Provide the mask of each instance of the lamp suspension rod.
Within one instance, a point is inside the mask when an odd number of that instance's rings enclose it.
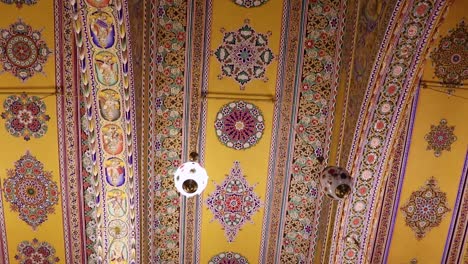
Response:
[[[273,102],[276,100],[273,95],[269,94],[264,94],[242,93],[234,93],[212,92],[202,92],[201,96],[204,98],[211,99],[230,99],[240,100],[261,101],[268,101]]]
[[[427,89],[432,90],[436,92],[440,93],[453,97],[455,97],[463,99],[468,100],[468,97],[460,96],[461,95],[456,95],[456,94],[445,91],[442,91],[438,89],[442,89],[444,88],[440,88],[436,89],[431,87],[426,87],[423,89]]]
[[[468,90],[468,85],[467,83],[455,84],[446,83],[434,81],[431,81],[421,80],[420,83],[423,87],[423,88],[428,87],[438,87],[442,88],[453,89]]]
[[[42,92],[36,91],[31,91],[25,92],[27,91],[22,91],[16,90],[18,91],[9,90],[5,91],[2,89],[0,89],[0,94],[18,95],[24,94],[31,95],[58,95],[59,93],[55,91],[54,92],[48,91],[50,92],[44,91],[40,91]]]

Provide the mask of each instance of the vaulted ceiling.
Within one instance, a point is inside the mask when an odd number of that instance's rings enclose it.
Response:
[[[460,263],[468,260],[468,190],[468,125],[463,114],[468,112],[467,49],[466,1],[420,0],[413,1],[267,0],[198,0],[124,1],[120,0],[26,1],[0,1],[0,99],[2,103],[0,133],[0,264],[42,259],[56,263]],[[183,198],[174,187],[174,172],[194,151],[199,152],[199,162],[209,172],[209,184],[200,196]],[[345,167],[353,177],[353,192],[343,200],[333,200],[323,194],[319,180],[324,167],[330,165]]]

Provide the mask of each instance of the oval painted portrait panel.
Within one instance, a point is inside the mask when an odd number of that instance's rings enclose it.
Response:
[[[121,159],[117,158],[109,158],[104,162],[104,166],[105,170],[106,180],[111,186],[118,187],[122,186],[125,182],[125,164]]]
[[[97,47],[106,49],[112,47],[115,42],[115,30],[114,21],[113,17],[109,14],[105,12],[100,11],[96,11],[89,16],[90,32],[93,42]]]
[[[109,251],[109,263],[112,264],[119,264],[128,263],[128,250],[126,244],[121,241],[118,241],[118,240],[111,243]]]
[[[116,91],[109,89],[105,89],[107,90],[102,90],[98,93],[99,103],[99,107],[101,115],[105,120],[110,121],[115,121],[119,119],[121,115],[120,96]]]
[[[118,60],[117,56],[113,53],[106,51],[101,51],[96,54],[94,59],[95,65],[95,71],[98,82],[105,86],[111,86],[116,85],[119,79]]]
[[[102,129],[102,137],[103,147],[104,149],[108,154],[115,155],[122,153],[124,144],[123,139],[123,132],[121,128],[119,126],[111,124],[107,124],[109,125],[105,125]]]
[[[108,190],[106,197],[106,201],[107,209],[110,215],[116,217],[121,217],[125,215],[127,211],[128,205],[127,198],[127,194],[121,190],[117,189],[113,189],[109,191]],[[106,180],[109,181],[110,177]],[[107,179],[107,174],[106,177]]]

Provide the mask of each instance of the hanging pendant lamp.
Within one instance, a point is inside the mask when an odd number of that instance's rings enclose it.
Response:
[[[174,180],[176,189],[180,192],[183,196],[190,197],[201,194],[206,187],[208,182],[208,176],[206,170],[197,162],[198,158],[198,154],[196,152],[192,152],[190,155],[189,161],[184,163],[180,166],[179,166],[174,174]]]
[[[322,192],[329,197],[335,200],[341,200],[345,198],[352,192],[353,180],[351,176],[347,170],[341,167],[335,166],[327,166],[322,172],[320,176],[320,184]],[[324,159],[323,157],[319,157],[318,159],[321,164],[323,163]]]

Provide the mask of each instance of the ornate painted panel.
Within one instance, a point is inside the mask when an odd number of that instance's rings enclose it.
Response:
[[[75,68],[73,61],[73,36],[71,19],[65,3],[58,1],[1,1],[0,6],[2,13],[2,20],[0,24],[0,91],[1,111],[0,128],[2,150],[0,154],[2,158],[0,177],[0,263],[6,263],[44,261],[51,263],[62,262],[82,262],[85,242],[81,230],[80,199],[81,193],[79,175],[77,168],[77,126]]]
[[[278,261],[303,261],[314,257],[322,197],[318,190],[317,178],[321,167],[316,158],[328,155],[334,109],[346,3],[339,1],[259,1],[255,2],[227,1],[204,1],[164,3],[159,5],[151,1],[146,6],[144,54],[148,54],[145,62],[143,118],[142,147],[143,195],[144,235],[143,259],[155,262],[176,262],[203,263],[220,259],[267,263]],[[212,181],[201,197],[187,199],[178,195],[173,188],[172,173],[186,159],[189,152],[197,149]],[[238,167],[243,176],[232,173]],[[297,248],[297,255],[291,248]]]
[[[81,68],[79,73],[81,102],[80,107],[81,154],[83,179],[84,206],[86,241],[86,258],[89,263],[140,263],[138,168],[137,164],[134,97],[128,25],[127,1],[119,2],[85,0],[87,1],[70,1],[70,7],[73,13],[76,47]]]
[[[435,259],[450,263],[461,262],[466,252],[467,217],[466,176],[466,143],[467,127],[460,112],[467,112],[463,103],[466,67],[465,53],[466,31],[462,1],[363,1],[319,0],[243,1],[239,0],[143,1],[143,16],[128,13],[127,0],[17,1],[1,0],[0,45],[0,166],[0,262],[99,263],[333,263],[400,262],[425,263]],[[211,180],[203,195],[188,199],[178,196],[171,175],[193,150],[198,152]],[[323,197],[318,180],[322,167],[333,163],[346,164],[355,178],[355,193],[340,204]],[[410,241],[411,251],[396,241]],[[130,3],[136,14],[140,11],[135,3]],[[130,36],[130,17],[135,31]]]
[[[351,198],[339,205],[337,211],[342,213],[336,220],[333,238],[337,242],[331,244],[330,262],[351,263],[362,262],[369,258],[371,253],[369,249],[373,242],[374,227],[376,223],[374,216],[375,210],[379,205],[376,199],[383,190],[383,180],[386,176],[387,160],[390,147],[396,138],[395,130],[401,122],[401,116],[414,89],[415,77],[418,66],[427,50],[427,41],[434,33],[434,27],[446,7],[447,2],[439,2],[417,1],[413,2],[397,2],[387,33],[391,44],[388,48],[384,48],[380,63],[376,63],[373,71],[377,74],[371,76],[371,82],[367,85],[369,105],[361,108],[361,114],[358,122],[366,125],[362,129],[358,127],[355,133],[359,139],[355,138],[354,143],[357,151],[348,163],[348,168],[355,177],[354,192]],[[392,28],[396,20],[401,27]],[[418,49],[410,48],[409,45]]]
[[[465,205],[466,201],[466,163],[467,129],[463,118],[458,113],[465,110],[466,93],[463,89],[454,93],[449,92],[453,84],[448,84],[444,77],[439,75],[442,66],[434,58],[441,48],[462,25],[460,21],[463,17],[461,10],[466,3],[462,1],[455,1],[449,8],[439,27],[439,36],[431,42],[427,52],[428,58],[422,65],[421,84],[416,98],[417,106],[412,122],[414,122],[413,134],[407,157],[408,162],[404,168],[405,180],[399,188],[400,195],[396,197],[395,201],[399,206],[399,212],[394,216],[392,229],[388,231],[389,241],[384,255],[387,262],[402,261],[414,259],[420,263],[428,262],[436,260],[442,263],[462,263],[463,241],[462,237],[466,234],[465,216],[467,212]],[[412,244],[411,251],[402,251],[402,247],[395,241],[404,239]],[[457,52],[452,52],[453,56],[457,57]],[[455,51],[457,45],[452,45]]]

